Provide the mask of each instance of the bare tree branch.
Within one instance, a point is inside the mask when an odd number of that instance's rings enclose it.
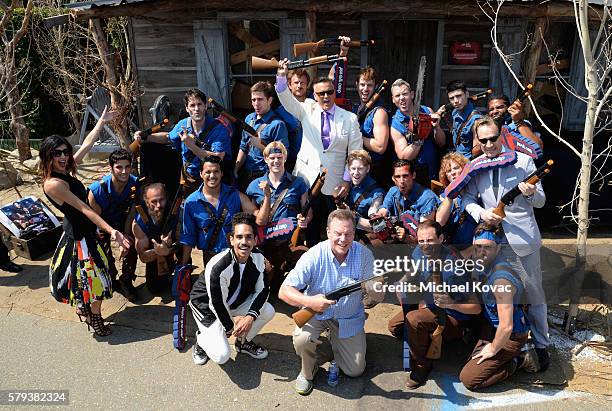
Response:
[[[33,4],[33,0],[29,0],[26,7],[24,14],[24,18],[22,22],[21,26],[17,32],[13,36],[11,41],[7,47],[13,48],[23,37],[27,31],[29,22],[32,12]]]

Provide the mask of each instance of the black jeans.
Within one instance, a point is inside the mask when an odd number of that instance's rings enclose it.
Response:
[[[313,218],[306,230],[306,239],[308,247],[312,247],[327,237],[326,235],[327,219],[329,215],[336,207],[332,196],[320,193],[317,197],[313,198],[311,203],[313,214]]]

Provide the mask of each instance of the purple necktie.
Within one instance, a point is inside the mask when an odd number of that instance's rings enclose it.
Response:
[[[328,148],[331,142],[331,132],[330,134],[331,129],[329,117],[330,115],[327,111],[323,111],[322,114],[322,119],[321,136],[322,142],[324,149]]]

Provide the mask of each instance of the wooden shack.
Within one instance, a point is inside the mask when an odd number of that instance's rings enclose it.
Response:
[[[511,97],[516,95],[518,88],[492,45],[492,23],[475,0],[350,1],[332,2],[316,0],[293,2],[270,0],[263,1],[209,0],[98,0],[67,3],[72,14],[82,19],[127,16],[129,20],[130,49],[141,94],[138,101],[139,116],[144,126],[151,122],[147,110],[159,94],[169,95],[175,109],[183,106],[182,97],[186,89],[197,87],[234,110],[248,109],[248,85],[261,79],[273,79],[273,72],[252,72],[250,56],[293,57],[292,44],[347,34],[355,39],[374,39],[375,47],[352,50],[349,55],[348,94],[355,100],[355,79],[360,68],[372,64],[389,83],[400,77],[414,83],[420,55],[426,55],[428,66],[423,103],[436,108],[447,102],[445,84],[454,79],[464,79],[471,92],[478,92],[490,87]],[[535,79],[537,103],[543,115],[560,118],[561,101],[565,107],[562,127],[576,132],[583,126],[585,107],[554,83],[549,64],[549,53],[555,55],[562,77],[576,87],[584,72],[571,1],[509,1],[502,7],[496,30],[498,41],[506,54],[521,53],[509,62],[524,82]],[[454,42],[476,42],[481,50],[481,58],[474,64],[455,64],[449,57]],[[542,42],[536,41],[540,30],[544,33],[549,52],[543,51]],[[330,65],[319,65],[318,75],[326,74]],[[326,54],[337,54],[337,48],[320,51]]]

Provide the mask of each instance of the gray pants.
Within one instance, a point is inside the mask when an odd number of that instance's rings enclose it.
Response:
[[[503,253],[511,262],[513,267],[519,275],[525,287],[527,293],[528,301],[530,305],[527,314],[528,319],[530,323],[530,328],[536,348],[544,348],[548,347],[550,343],[549,336],[549,328],[547,318],[547,309],[546,298],[542,283],[542,272],[540,258],[540,250],[522,257],[516,255],[506,243]]]
[[[319,365],[317,358],[317,347],[323,342],[318,339],[324,329],[328,328],[330,332],[330,340],[335,361],[344,374],[351,377],[356,377],[361,375],[365,371],[366,338],[364,329],[352,337],[340,339],[338,336],[339,329],[337,320],[330,320],[320,321],[313,318],[301,328],[296,327],[293,334],[293,342],[296,353],[301,359],[301,372],[307,380],[313,380],[314,371]]]
[[[549,327],[547,319],[547,305],[545,301],[545,295],[542,284],[542,272],[540,258],[540,251],[538,251],[523,257],[519,257],[521,263],[524,268],[526,275],[523,279],[530,303],[527,315],[530,322],[530,328],[536,348],[546,348],[550,344],[549,335]]]

